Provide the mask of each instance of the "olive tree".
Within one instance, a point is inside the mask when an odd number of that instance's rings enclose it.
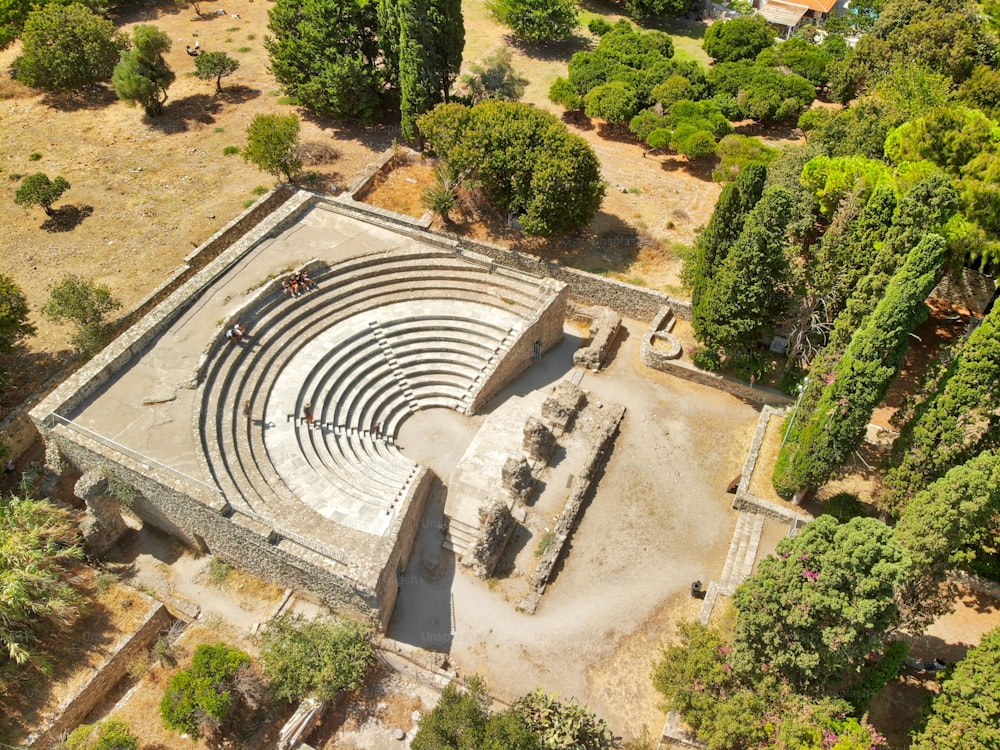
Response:
[[[163,112],[163,104],[167,98],[167,89],[176,77],[162,56],[172,48],[169,36],[152,25],[139,24],[133,32],[133,49],[123,52],[112,76],[112,82],[119,97],[130,105],[140,104],[148,116],[157,116]]]
[[[240,61],[231,57],[223,51],[214,51],[198,55],[195,59],[195,76],[202,80],[210,80],[215,79],[217,92],[221,93],[222,89],[221,84],[222,77],[228,76],[235,72],[240,66]]]
[[[26,206],[40,206],[45,212],[47,216],[51,217],[55,215],[52,205],[64,192],[70,188],[70,184],[61,175],[53,180],[43,173],[39,172],[26,177],[16,191],[14,200],[16,204]]]
[[[121,307],[121,303],[112,297],[109,287],[74,275],[69,274],[51,289],[50,296],[42,309],[42,314],[55,323],[70,322],[77,330],[72,339],[74,345],[84,356],[91,356],[102,348],[109,332],[110,326],[106,319],[107,315]]]
[[[262,170],[277,177],[284,175],[287,180],[292,181],[302,170],[302,161],[299,155],[299,138],[300,122],[296,115],[257,114],[247,128],[247,144],[242,152],[244,159]]]

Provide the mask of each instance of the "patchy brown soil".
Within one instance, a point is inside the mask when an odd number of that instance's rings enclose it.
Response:
[[[362,200],[368,204],[392,210],[420,219],[426,212],[422,199],[424,191],[435,183],[435,172],[433,166],[424,164],[407,164],[395,168],[376,177],[373,186]]]

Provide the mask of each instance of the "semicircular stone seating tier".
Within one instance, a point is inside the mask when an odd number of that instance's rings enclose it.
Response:
[[[318,288],[291,300],[276,285],[240,315],[250,334],[243,344],[220,346],[203,375],[199,426],[209,467],[230,503],[239,510],[266,516],[293,514],[303,503],[330,520],[368,534],[386,534],[419,467],[398,450],[394,439],[403,418],[419,409],[444,406],[468,414],[487,376],[511,348],[540,299],[539,280],[515,273],[493,273],[493,265],[472,262],[453,252],[407,250],[366,255],[313,271]],[[312,423],[303,418],[306,403],[311,404]],[[249,402],[250,419],[244,416],[243,404]]]

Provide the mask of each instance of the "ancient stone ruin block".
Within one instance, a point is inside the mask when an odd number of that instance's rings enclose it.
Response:
[[[472,552],[462,563],[470,566],[477,577],[484,580],[490,577],[504,549],[514,527],[514,520],[506,502],[500,499],[494,498],[485,506],[480,509],[480,532]]]
[[[509,456],[502,469],[502,486],[521,503],[525,502],[532,492],[535,484],[528,461],[523,457]]]
[[[547,462],[556,445],[556,439],[551,429],[542,421],[534,417],[529,417],[525,423],[523,444],[523,448],[533,459]]]
[[[111,493],[107,479],[101,470],[93,469],[83,474],[74,487],[74,494],[87,503],[87,513],[80,525],[85,548],[90,554],[101,555],[115,545],[127,528],[120,511],[120,503]]]
[[[551,395],[546,398],[542,406],[542,417],[555,427],[564,431],[585,403],[586,397],[585,392],[577,385],[571,382],[563,380],[556,385]]]

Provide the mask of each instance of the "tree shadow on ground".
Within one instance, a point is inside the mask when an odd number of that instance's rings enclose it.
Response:
[[[593,41],[587,37],[574,35],[565,40],[549,42],[536,42],[521,39],[512,34],[504,34],[503,39],[507,46],[512,47],[531,59],[545,61],[563,61],[568,62],[572,55],[578,52],[586,50],[593,46]]]
[[[595,126],[593,120],[587,116],[582,110],[565,110],[560,118],[564,124],[571,126],[583,131],[589,131],[594,130]]]
[[[205,124],[211,124],[216,121],[214,116],[222,109],[222,101],[211,94],[194,94],[165,104],[162,115],[153,117],[146,115],[142,118],[148,126],[165,134],[185,132],[190,129],[189,123],[194,122]]]
[[[527,250],[543,258],[553,260],[594,274],[603,274],[613,271],[623,271],[633,263],[643,245],[644,239],[637,228],[626,223],[618,217],[604,211],[598,211],[586,231],[553,239],[531,247]]]
[[[629,130],[627,124],[611,124],[604,121],[600,121],[597,127],[597,135],[604,140],[620,143],[640,145],[636,138]]]
[[[17,347],[10,353],[0,356],[0,370],[8,381],[2,392],[0,403],[7,405],[22,403],[40,388],[63,367],[73,354],[71,350],[65,349],[58,351],[30,351],[25,347]],[[38,265],[20,269],[24,271],[39,271]],[[42,267],[46,272],[50,269]]]
[[[215,92],[215,97],[229,104],[241,104],[259,97],[262,93],[262,91],[249,86],[238,84],[227,85],[229,86],[224,85],[221,92]]]
[[[678,36],[698,40],[703,39],[708,24],[693,15],[688,14],[682,17],[666,18],[652,18],[644,19],[640,25],[645,28],[662,31],[674,36]]]
[[[117,94],[111,86],[104,84],[93,84],[74,91],[58,92],[48,92],[43,95],[42,103],[49,108],[64,112],[73,112],[81,110],[93,110],[106,107],[118,101]]]
[[[774,140],[791,140],[800,141],[803,137],[803,131],[797,126],[795,117],[788,120],[777,122],[763,123],[752,120],[744,120],[733,124],[735,133],[744,136],[763,138]]]
[[[83,220],[92,215],[94,211],[93,207],[89,205],[76,206],[69,204],[53,210],[53,215],[49,217],[42,223],[41,228],[50,233],[59,233],[71,231],[81,224]]]
[[[712,174],[718,165],[719,159],[715,157],[691,160],[679,154],[666,154],[660,158],[661,168],[667,172],[683,171],[696,178],[705,182],[712,182]]]
[[[331,140],[340,141],[344,140],[358,143],[375,152],[382,152],[389,148],[402,142],[402,133],[398,122],[384,122],[371,125],[363,125],[353,122],[320,116],[303,107],[298,112],[301,119],[311,122],[324,131],[333,131],[330,135]],[[389,118],[398,113],[388,111],[384,114]]]
[[[302,143],[298,150],[299,157],[306,170],[293,181],[297,184],[304,186],[313,191],[336,195],[342,192],[344,186],[350,178],[338,171],[326,172],[317,171],[309,167],[322,167],[335,163],[341,156],[341,152],[329,142],[324,140],[310,140]]]
[[[534,536],[531,530],[527,527],[515,522],[514,528],[492,573],[492,578],[503,579],[511,577],[516,572],[516,563],[518,556],[527,546]],[[541,493],[545,487],[539,487],[537,493]]]

